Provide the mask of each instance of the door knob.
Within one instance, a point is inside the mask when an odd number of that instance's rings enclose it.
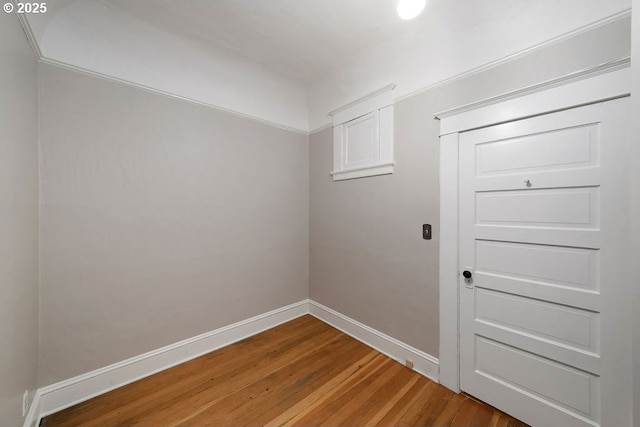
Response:
[[[466,270],[462,272],[462,274],[465,279],[470,279],[472,277],[472,273],[470,271]]]

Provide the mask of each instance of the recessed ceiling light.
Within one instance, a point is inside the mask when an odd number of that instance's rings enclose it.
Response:
[[[399,0],[397,8],[397,12],[401,19],[405,20],[409,20],[414,18],[418,16],[422,12],[426,5],[426,0]]]

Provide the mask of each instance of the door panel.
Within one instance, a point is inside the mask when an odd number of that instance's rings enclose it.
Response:
[[[623,338],[615,336],[622,317],[619,307],[624,306],[624,243],[626,191],[624,147],[628,144],[623,128],[629,101],[621,99],[474,130],[459,134],[459,269],[472,271],[472,279],[460,279],[460,388],[533,425],[542,426],[584,426],[614,425],[619,416],[615,414],[615,383],[624,381],[627,373],[617,362],[618,351],[625,346]]]
[[[499,275],[485,273],[475,271],[473,279],[473,286],[485,288],[544,301],[553,301],[557,303],[573,307],[579,307],[588,310],[599,312],[601,304],[600,296],[599,292],[589,291],[527,279],[511,278]]]
[[[554,130],[540,134],[488,142],[476,145],[477,169],[476,176],[492,175],[498,173],[511,173],[516,170],[526,170],[530,172],[539,168],[549,171],[552,167],[566,169],[567,167],[576,168],[597,164],[597,125],[589,125],[566,129]]]
[[[576,347],[596,353],[599,349],[598,342],[598,313],[546,302],[505,293],[492,291],[478,288],[476,292],[476,319],[492,326],[507,328],[557,343]]]
[[[599,276],[598,272],[599,254],[598,250],[547,245],[534,245],[522,243],[475,240],[475,269],[478,274],[487,273],[504,276],[504,278],[533,280],[546,285],[557,285],[595,291],[599,290]],[[545,268],[541,269],[542,264]]]
[[[534,335],[527,332],[501,326],[493,323],[478,319],[476,323],[476,335],[503,343],[508,343],[513,347],[574,368],[590,373],[596,373],[600,371],[601,367],[600,353],[582,350],[577,345],[565,345],[557,340],[551,340],[539,335]],[[596,323],[593,328],[598,328],[600,324]]]
[[[598,187],[583,187],[579,188],[549,189],[494,191],[476,192],[476,225],[500,225],[539,226],[569,228],[588,228],[592,229],[598,227]]]
[[[506,383],[518,390],[525,391],[534,395],[539,398],[578,412],[584,415],[595,418],[598,405],[596,400],[599,390],[599,382],[596,376],[503,344],[483,337],[476,337],[476,369],[480,373]]]

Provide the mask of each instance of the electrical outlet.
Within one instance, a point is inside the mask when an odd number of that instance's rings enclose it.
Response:
[[[29,395],[28,390],[24,392],[22,402],[22,416],[25,417],[28,411],[29,407]]]

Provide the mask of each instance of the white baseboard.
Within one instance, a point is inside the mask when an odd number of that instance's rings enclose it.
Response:
[[[411,359],[414,363],[413,370],[438,383],[439,373],[439,363],[438,359],[426,353],[376,330],[310,299],[309,304],[309,313],[315,317],[336,328],[404,365],[407,359]]]
[[[27,412],[23,426],[26,427],[38,427],[41,416],[40,417],[41,412],[40,403],[40,390],[36,390],[33,399],[30,404],[28,412]]]
[[[438,359],[348,317],[314,301],[304,300],[299,302],[179,342],[79,376],[50,385],[37,390],[23,427],[37,427],[41,418],[125,385],[167,369],[241,340],[306,314],[310,314],[397,361],[404,364],[406,359],[413,360],[415,371],[437,382],[439,369]]]
[[[308,313],[308,299],[215,330],[111,365],[79,376],[41,388],[36,395],[39,400],[38,419],[107,392],[200,356],[299,317]],[[24,427],[33,427],[25,422]]]

